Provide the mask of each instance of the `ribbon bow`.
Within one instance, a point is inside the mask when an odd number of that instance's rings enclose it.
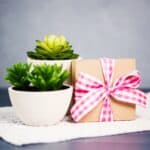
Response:
[[[75,85],[75,100],[76,102],[71,109],[71,114],[72,118],[76,121],[78,121],[94,108],[95,106],[99,104],[99,102],[103,100],[103,103],[101,112],[99,117],[99,121],[105,122],[109,121],[107,122],[113,121],[113,114],[110,101],[110,97],[112,97],[119,101],[121,101],[131,103],[145,107],[146,106],[147,98],[145,94],[141,91],[135,88],[138,88],[141,82],[141,79],[139,74],[137,71],[133,71],[132,73],[125,75],[120,76],[113,84],[111,87],[112,82],[112,78],[113,72],[115,65],[115,59],[103,58],[102,60],[101,58],[101,62],[103,73],[104,79],[104,83],[94,77],[91,76],[87,74],[80,72],[79,76]]]

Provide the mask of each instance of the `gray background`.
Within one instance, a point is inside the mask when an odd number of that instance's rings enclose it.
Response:
[[[149,75],[150,67],[149,68],[150,59],[150,0],[0,0],[0,87],[7,87],[8,85],[4,80],[5,68],[16,62],[26,60],[26,51],[34,49],[35,43],[35,39],[42,39],[43,35],[48,34],[64,34],[73,46],[75,51],[83,57],[89,58],[94,57],[135,57],[137,60],[137,66],[141,73],[143,80],[141,87],[146,88],[150,88],[150,80]]]

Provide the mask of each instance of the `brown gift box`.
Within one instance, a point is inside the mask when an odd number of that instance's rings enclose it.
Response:
[[[100,59],[82,59],[84,60],[73,61],[72,64],[72,82],[74,86],[75,84],[75,82],[80,72],[83,72],[95,77],[100,80],[104,82],[101,63],[100,64]],[[128,103],[124,102],[117,101],[117,100],[111,97],[111,105],[113,113],[113,119],[117,121],[118,120],[134,120],[136,115],[136,108],[135,104]],[[136,63],[135,59],[115,59],[115,66],[113,74],[113,82],[121,75],[130,73],[134,70],[136,69]],[[97,122],[101,111],[103,101],[101,101],[96,107],[82,118],[79,122]]]

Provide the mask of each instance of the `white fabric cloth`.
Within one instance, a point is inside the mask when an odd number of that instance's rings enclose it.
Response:
[[[20,145],[38,143],[43,143],[56,142],[85,137],[95,137],[102,136],[119,134],[126,133],[141,131],[146,131],[150,130],[150,105],[147,105],[149,106],[145,109],[137,107],[137,119],[133,121],[122,121],[107,123],[76,123],[70,122],[67,118],[65,119],[61,122],[56,125],[51,126],[47,127],[35,127],[29,126],[22,124],[15,115],[12,107],[1,107],[0,110],[0,137],[7,141],[7,142],[11,143],[15,145]],[[150,93],[148,97],[150,101]]]

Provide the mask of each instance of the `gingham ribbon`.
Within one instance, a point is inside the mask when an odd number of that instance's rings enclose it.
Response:
[[[103,101],[102,109],[100,114],[99,117],[99,121],[106,122],[114,121],[113,120],[113,114],[111,106],[111,101],[110,97],[112,97],[119,101],[121,101],[131,103],[145,107],[146,106],[147,98],[145,94],[141,91],[137,89],[135,89],[139,87],[141,80],[139,73],[137,71],[133,71],[132,73],[125,75],[120,76],[112,85],[112,78],[115,65],[115,59],[104,58],[100,60],[101,62],[103,73],[104,79],[104,83],[96,78],[89,75],[81,72],[79,76],[75,85],[75,103],[71,109],[71,115],[74,120],[74,121],[78,121],[98,105],[100,101]]]

